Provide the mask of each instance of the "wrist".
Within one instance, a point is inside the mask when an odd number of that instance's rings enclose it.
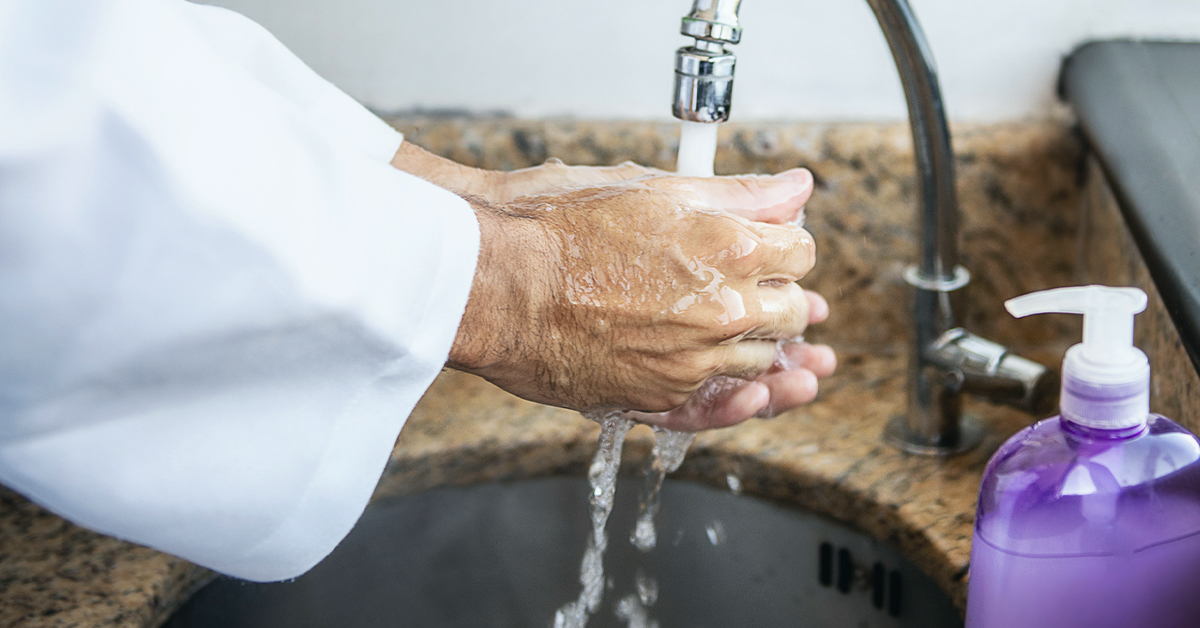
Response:
[[[526,348],[521,346],[519,331],[536,324],[548,291],[539,281],[546,274],[538,272],[538,265],[548,257],[543,228],[535,219],[510,213],[480,197],[466,196],[479,223],[480,245],[471,292],[447,362],[449,367],[493,379],[497,369],[512,368],[521,358]]]

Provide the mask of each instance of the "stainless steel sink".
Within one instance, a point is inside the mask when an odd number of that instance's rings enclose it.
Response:
[[[308,574],[286,583],[252,584],[221,577],[199,590],[166,624],[166,628],[383,627],[544,628],[552,625],[555,609],[579,595],[578,568],[589,529],[586,481],[573,478],[546,479],[445,489],[374,503],[336,551]],[[621,479],[609,528],[610,541],[605,563],[609,584],[602,606],[588,626],[597,628],[625,626],[613,613],[616,601],[633,591],[637,570],[659,582],[659,598],[648,614],[663,628],[898,627],[961,628],[963,622],[949,600],[931,581],[887,545],[826,518],[693,483],[669,480],[663,488],[656,549],[643,555],[627,541],[636,515],[640,479]]]

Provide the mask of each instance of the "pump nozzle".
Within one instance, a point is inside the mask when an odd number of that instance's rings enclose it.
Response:
[[[1005,301],[1005,307],[1014,317],[1021,318],[1032,314],[1055,313],[1084,314],[1083,350],[1088,359],[1099,364],[1119,363],[1128,359],[1123,353],[1133,347],[1134,315],[1145,310],[1147,303],[1147,295],[1139,288],[1118,288],[1096,285],[1052,289],[1033,293]]]
[[[1147,295],[1139,288],[1120,288],[1093,285],[1052,289],[1033,293],[1005,301],[1005,307],[1014,316],[1019,318],[1034,314],[1049,313],[1080,314],[1084,316],[1083,342],[1070,348],[1064,361],[1061,402],[1064,415],[1081,424],[1102,429],[1125,428],[1143,422],[1148,413],[1149,367],[1147,357],[1133,345],[1134,316],[1147,308]]]

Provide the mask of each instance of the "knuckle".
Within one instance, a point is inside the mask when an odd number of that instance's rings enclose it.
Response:
[[[741,276],[748,276],[757,275],[767,265],[768,259],[768,251],[766,247],[762,246],[757,246],[753,249],[740,254],[729,255],[729,270],[734,274]],[[736,245],[731,250],[737,250],[743,248]]]
[[[816,245],[815,240],[811,234],[806,230],[800,228],[799,241],[799,247],[802,257],[801,262],[805,274],[814,267],[816,259]]]

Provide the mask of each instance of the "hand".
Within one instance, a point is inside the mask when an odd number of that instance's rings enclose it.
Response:
[[[451,356],[450,366],[478,374],[526,399],[582,410],[623,407],[646,411],[663,411],[678,407],[712,375],[746,378],[772,373],[777,341],[798,337],[809,324],[811,299],[794,282],[810,270],[815,259],[811,236],[799,227],[750,221],[718,210],[732,200],[752,200],[764,212],[793,217],[807,198],[812,181],[801,177],[761,178],[753,185],[737,179],[688,179],[663,176],[526,197],[501,206],[474,199],[481,227],[482,249],[474,286]]]
[[[786,341],[781,343],[774,363],[766,372],[750,381],[730,378],[715,378],[707,382],[681,406],[666,412],[653,413],[633,412],[632,417],[640,422],[681,431],[696,431],[734,425],[753,417],[772,418],[785,411],[810,403],[818,393],[818,379],[831,375],[836,368],[836,357],[832,349],[825,345],[813,345],[803,342]],[[805,291],[810,303],[809,324],[822,322],[828,317],[828,305],[817,293]]]
[[[833,374],[837,358],[828,346],[788,341],[769,368],[752,381],[718,378],[691,397],[682,405],[667,412],[634,412],[635,417],[642,422],[688,431],[731,425],[755,416],[773,416],[812,401],[817,393],[818,379]],[[557,189],[583,187],[649,177],[667,177],[669,173],[628,163],[612,167],[566,166],[556,159],[542,165],[511,172],[499,172],[470,168],[436,156],[405,142],[392,162],[395,166],[460,193],[480,196],[492,203],[505,203],[524,196],[533,196]],[[752,220],[779,224],[795,220],[811,192],[812,178],[808,171],[797,169],[771,177],[743,177],[689,180],[676,178],[672,188],[698,206],[724,210]],[[829,306],[817,293],[807,292],[809,324],[825,321]],[[790,179],[802,188],[783,194],[771,188],[775,178]]]
[[[733,425],[754,417],[770,418],[813,401],[818,391],[818,379],[831,375],[836,368],[836,357],[832,349],[825,345],[811,345],[794,338],[780,343],[775,361],[767,371],[750,381],[727,378],[717,378],[708,382],[682,405],[669,411],[656,413],[634,412],[633,417],[641,422],[684,431],[696,431]],[[717,198],[710,198],[705,202],[751,220],[775,223],[795,221],[802,209],[789,202],[775,203],[770,196],[760,193],[759,188],[768,177],[728,177],[741,186],[726,185]],[[809,303],[809,325],[827,320],[829,310],[827,302],[817,293],[804,291]],[[805,170],[797,169],[781,173],[773,178],[787,178],[807,187],[804,200],[811,194],[812,176]],[[695,183],[725,179],[689,179]]]

